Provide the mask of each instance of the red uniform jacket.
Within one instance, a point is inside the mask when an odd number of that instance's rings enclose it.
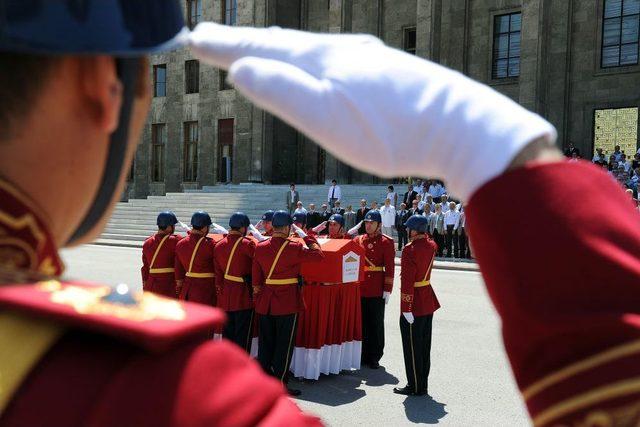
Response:
[[[391,293],[393,286],[395,263],[395,247],[393,239],[383,234],[378,234],[372,238],[367,234],[356,237],[356,241],[366,250],[365,269],[365,279],[361,286],[361,297],[382,297],[384,291]]]
[[[268,240],[259,243],[256,248],[252,269],[252,281],[254,288],[255,309],[258,314],[284,315],[296,313],[304,310],[304,303],[301,290],[298,285],[297,279],[300,274],[300,264],[304,262],[321,260],[324,256],[315,238],[307,236],[304,240],[310,248],[299,242],[292,241],[276,234]],[[286,244],[275,264],[276,257],[285,243]]]
[[[180,299],[216,306],[216,295],[214,265],[214,248],[215,244],[211,238],[195,233],[190,232],[188,236],[180,241],[176,246],[175,269],[175,276],[176,280],[184,280],[180,293]]]
[[[91,426],[188,427],[193,426],[318,425],[319,421],[303,414],[288,397],[280,383],[266,375],[244,352],[228,342],[207,340],[212,328],[221,326],[224,320],[223,311],[196,304],[185,303],[149,293],[130,295],[131,300],[126,304],[111,302],[111,287],[49,280],[35,280],[29,284],[11,284],[10,279],[28,280],[31,275],[59,275],[64,269],[50,234],[31,203],[14,188],[0,181],[0,224],[5,233],[0,240],[0,251],[3,255],[0,276],[0,353],[3,370],[12,375],[0,375],[0,426]],[[8,357],[19,349],[21,357]]]
[[[434,241],[427,237],[423,237],[415,239],[403,248],[401,262],[401,312],[411,312],[416,316],[422,316],[429,315],[435,312],[440,306],[439,302],[431,285],[430,280],[431,272],[434,258],[437,251],[437,246]]]
[[[244,282],[252,272],[252,262],[254,255],[256,243],[248,237],[242,237],[239,233],[232,231],[225,238],[216,244],[214,253],[217,295],[217,306],[226,311],[233,311],[244,310],[253,308],[252,284],[250,280]],[[229,258],[233,250],[233,259]]]
[[[182,237],[174,234],[170,235],[155,234],[145,240],[142,250],[142,259],[143,265],[141,269],[142,278],[145,291],[149,291],[170,297],[176,297],[175,276],[174,277],[175,269],[174,265],[175,259],[175,247]]]
[[[474,194],[467,206],[468,231],[490,295],[502,319],[504,342],[516,380],[522,392],[535,425],[596,425],[618,425],[625,416],[629,416],[626,426],[640,423],[640,214],[615,181],[599,168],[584,162],[562,162],[524,167],[505,174],[486,184]],[[508,215],[497,214],[494,206],[509,206]]]

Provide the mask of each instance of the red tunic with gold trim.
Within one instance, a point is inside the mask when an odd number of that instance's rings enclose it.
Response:
[[[176,246],[175,267],[175,279],[178,281],[183,281],[179,297],[180,299],[215,306],[216,304],[216,294],[214,264],[214,251],[215,243],[211,238],[197,233],[189,232],[188,236],[178,242]]]
[[[423,316],[433,314],[440,306],[439,302],[433,289],[430,282],[431,271],[437,248],[436,242],[426,236],[417,238],[403,248],[401,260],[401,312],[410,312],[416,316]]]
[[[395,247],[393,239],[383,234],[378,233],[373,238],[367,234],[359,236],[355,239],[366,251],[365,257],[365,278],[361,285],[361,296],[366,298],[377,297],[382,297],[383,292],[391,292],[393,287],[395,264]]]
[[[228,235],[216,244],[214,254],[216,280],[216,287],[218,291],[217,303],[218,307],[226,311],[233,311],[244,310],[253,308],[252,283],[246,279],[252,274],[252,261],[255,252],[256,242],[247,237],[241,236],[238,232],[230,231]],[[233,251],[233,259],[229,258]]]
[[[15,284],[43,274],[60,274],[63,268],[50,234],[28,200],[13,194],[18,192],[0,181],[1,254],[0,286],[0,426],[102,426],[178,427],[189,426],[320,425],[318,419],[304,415],[287,396],[281,384],[265,375],[257,364],[233,344],[208,340],[212,328],[221,326],[225,319],[221,310],[165,298],[151,293],[121,295],[108,287],[79,282],[65,282],[43,277],[30,283]]]
[[[142,249],[142,260],[143,264],[141,271],[144,290],[154,292],[169,297],[176,297],[175,269],[174,265],[175,261],[175,249],[177,244],[183,237],[174,234],[170,235],[157,233],[145,240]]]
[[[298,283],[298,278],[300,274],[300,266],[302,262],[315,261],[321,260],[324,256],[315,238],[308,236],[304,239],[306,246],[301,243],[287,239],[282,235],[275,233],[270,239],[259,243],[256,248],[252,268],[252,281],[254,289],[255,311],[259,314],[283,315],[296,313],[305,309],[302,293]],[[277,261],[274,265],[277,256]]]
[[[640,214],[630,199],[607,173],[585,162],[562,162],[524,167],[505,174],[486,184],[474,194],[467,207],[468,231],[490,295],[502,319],[504,343],[517,381],[535,425],[638,425],[640,421]],[[495,206],[509,206],[509,215],[496,215]]]

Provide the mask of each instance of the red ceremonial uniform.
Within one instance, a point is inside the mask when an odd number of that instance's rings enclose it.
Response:
[[[216,295],[214,265],[214,241],[210,238],[197,233],[189,232],[188,236],[180,241],[176,246],[175,269],[175,280],[184,282],[180,291],[180,299],[215,306],[216,304]]]
[[[573,425],[639,425],[640,415],[640,215],[631,200],[608,174],[585,162],[563,162],[527,166],[508,172],[486,184],[476,192],[467,205],[470,238],[490,295],[502,319],[504,343],[519,387],[536,426]],[[496,215],[494,206],[510,206],[509,215]],[[607,214],[598,208],[606,206]]]
[[[395,247],[393,239],[380,233],[370,238],[368,234],[359,236],[356,240],[366,250],[365,261],[365,279],[361,286],[361,296],[365,298],[378,297],[382,297],[383,292],[391,292],[393,287],[394,272],[395,266]]]
[[[251,282],[245,283],[246,278],[252,274],[252,262],[254,255],[256,243],[248,237],[244,237],[235,231],[230,231],[228,235],[216,244],[214,253],[215,267],[215,281],[218,292],[217,301],[217,306],[226,311],[233,311],[249,309],[253,308],[252,287]]]
[[[401,312],[410,312],[417,316],[422,316],[434,313],[440,306],[439,302],[431,285],[430,281],[431,271],[437,248],[436,242],[425,236],[423,237],[417,237],[410,243],[405,246],[402,252],[401,265]]]
[[[154,292],[169,297],[176,297],[175,269],[174,265],[176,244],[183,238],[179,235],[171,234],[172,235],[156,233],[145,240],[142,250],[142,260],[143,264],[141,271],[144,290]]]
[[[231,343],[207,340],[212,328],[221,326],[225,315],[216,309],[169,299],[150,293],[127,295],[129,302],[118,302],[109,286],[92,285],[84,282],[62,282],[53,278],[64,270],[51,235],[33,203],[11,186],[0,180],[0,226],[3,231],[0,241],[0,364],[0,426],[124,426],[157,427],[287,425],[319,425],[318,419],[304,415],[286,395],[281,385],[263,374],[257,364]]]
[[[305,247],[302,243],[286,239],[280,235],[276,234],[268,240],[258,243],[255,253],[252,269],[252,281],[254,289],[255,309],[257,314],[265,314],[280,315],[296,313],[305,309],[301,291],[297,281],[300,274],[300,266],[301,262],[318,261],[324,257],[315,238],[308,236],[303,240],[312,248]],[[273,265],[279,252],[278,262]]]

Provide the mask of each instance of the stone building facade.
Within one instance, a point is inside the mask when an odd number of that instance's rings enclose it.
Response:
[[[610,152],[617,142],[629,153],[638,147],[638,108],[640,104],[640,66],[638,62],[638,36],[640,0],[190,0],[183,2],[187,22],[211,21],[244,26],[280,26],[319,32],[362,32],[376,35],[392,46],[456,69],[492,87],[547,118],[558,128],[560,146],[572,143],[590,158],[596,145]],[[155,92],[150,115],[136,157],[127,193],[129,197],[156,195],[224,182],[303,183],[323,183],[334,178],[343,183],[376,183],[376,178],[353,169],[333,158],[308,139],[277,119],[254,107],[235,90],[227,86],[220,70],[195,62],[187,48],[152,57],[150,70]]]

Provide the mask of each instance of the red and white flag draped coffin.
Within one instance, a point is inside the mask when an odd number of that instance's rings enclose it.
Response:
[[[346,283],[364,281],[364,266],[365,250],[358,244],[352,240],[344,239],[324,239],[320,238],[318,241],[325,255],[323,261],[303,263],[301,270],[302,275],[305,281],[312,282],[337,283]]]

